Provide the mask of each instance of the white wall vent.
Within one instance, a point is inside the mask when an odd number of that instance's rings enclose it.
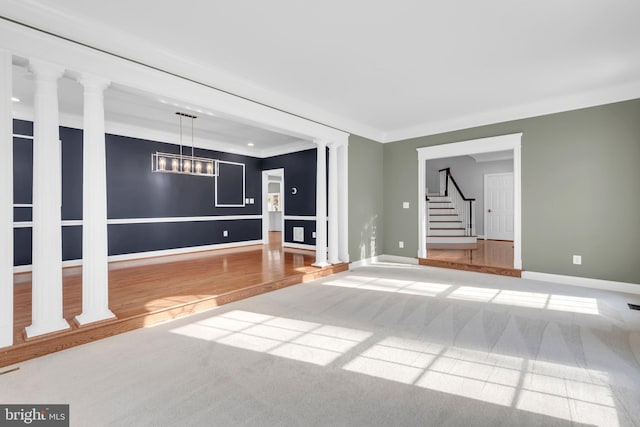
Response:
[[[296,242],[304,242],[304,227],[293,227],[293,240]]]

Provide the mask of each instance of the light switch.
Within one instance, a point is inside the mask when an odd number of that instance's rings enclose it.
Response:
[[[409,202],[403,202],[403,209],[409,209],[410,205]]]

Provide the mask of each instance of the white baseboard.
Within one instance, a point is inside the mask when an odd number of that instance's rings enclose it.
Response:
[[[380,261],[379,256],[373,256],[375,257],[371,257],[352,262],[349,265],[349,269],[353,269],[363,267],[377,262]]]
[[[283,242],[283,247],[288,247],[298,249],[313,250],[314,252],[316,248],[315,245],[311,245],[305,244],[286,242]]]
[[[522,271],[522,278],[526,279],[570,285],[617,292],[636,294],[640,295],[640,284],[604,280],[572,276],[560,275],[545,273],[526,271]]]
[[[217,249],[221,249],[263,244],[262,240],[254,240],[250,241],[246,241],[190,247],[162,250],[125,254],[108,256],[108,262],[142,259],[156,257],[189,253],[205,251]],[[67,267],[82,266],[82,259],[62,261],[62,268]],[[22,273],[32,271],[32,265],[14,266],[14,273]]]
[[[418,265],[419,263],[418,259],[416,258],[399,256],[383,254],[379,257],[379,261],[382,262],[390,262],[406,264],[414,265]]]
[[[388,262],[405,264],[414,265],[418,265],[419,263],[417,258],[406,257],[391,255],[382,254],[380,255],[363,259],[350,263],[350,269],[352,269],[374,264],[380,262]]]

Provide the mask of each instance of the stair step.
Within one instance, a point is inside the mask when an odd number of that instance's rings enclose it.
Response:
[[[429,222],[441,221],[442,222],[461,222],[459,216],[455,214],[429,214]]]
[[[465,243],[477,243],[477,236],[427,236],[426,241],[429,246],[436,244],[442,244]]]
[[[464,236],[466,231],[465,228],[430,228],[428,236]]]

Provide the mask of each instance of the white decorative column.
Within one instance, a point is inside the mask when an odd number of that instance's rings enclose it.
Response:
[[[338,145],[335,143],[329,143],[329,183],[328,187],[329,199],[328,201],[329,205],[328,242],[328,263],[333,264],[341,263],[338,252],[339,228],[339,223],[338,219],[339,215],[338,204]]]
[[[326,170],[326,141],[315,141],[317,148],[317,172],[316,195],[316,260],[313,266],[322,267],[328,266],[327,257],[327,203],[326,199],[327,195]]]
[[[0,348],[13,345],[13,304],[14,297],[13,266],[13,162],[12,113],[12,54],[5,50],[0,50],[0,150],[1,154],[0,159]]]
[[[111,82],[94,76],[82,75],[79,81],[84,86],[84,120],[83,143],[83,217],[82,240],[83,255],[82,276],[82,312],[75,320],[82,325],[115,317],[108,307],[108,255],[107,222],[106,165],[104,110],[104,91]]]
[[[348,194],[348,141],[344,141],[338,148],[338,222],[339,236],[338,251],[340,262],[349,263],[349,255],[348,210],[349,201]]]
[[[57,65],[37,60],[31,60],[29,67],[35,77],[34,116],[33,179],[32,285],[32,324],[26,328],[27,337],[31,337],[70,328],[63,315],[61,207],[61,149],[59,139],[57,80],[62,76],[64,69]]]
[[[418,258],[427,258],[427,246],[426,242],[427,228],[426,226],[428,214],[426,199],[426,159],[422,151],[418,151],[418,214],[419,218],[418,229],[418,252],[417,254]],[[443,196],[443,191],[440,192]]]

